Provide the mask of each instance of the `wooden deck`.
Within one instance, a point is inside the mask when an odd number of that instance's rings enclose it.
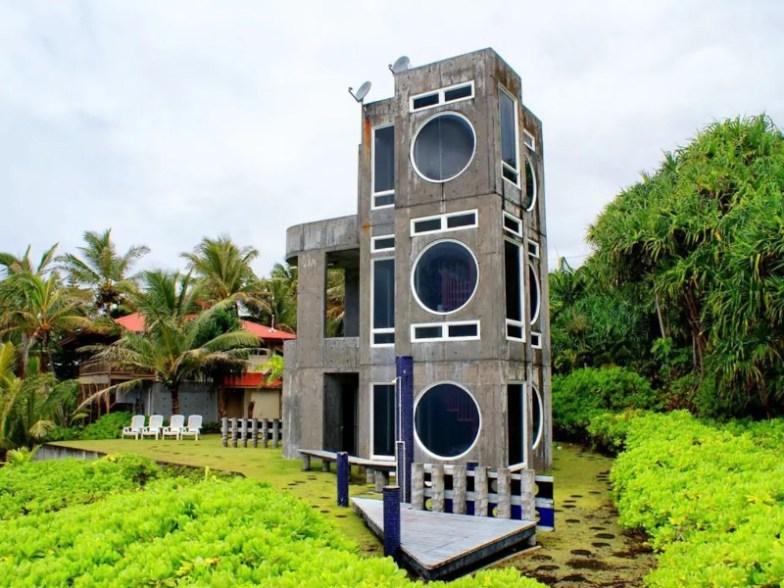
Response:
[[[452,579],[474,571],[506,556],[510,553],[532,546],[535,539],[535,522],[430,512],[411,509],[409,504],[402,504],[401,509],[401,545],[400,562],[426,580],[437,580]],[[352,498],[353,507],[374,533],[383,539],[383,504],[381,500]]]

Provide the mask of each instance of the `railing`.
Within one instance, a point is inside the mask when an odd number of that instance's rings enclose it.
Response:
[[[105,375],[110,379],[154,379],[152,371],[139,369],[128,369],[117,367],[113,367],[110,361],[92,359],[81,363],[79,369],[80,377],[101,375]]]
[[[231,418],[223,417],[221,423],[221,441],[223,447],[231,446],[236,448],[240,442],[243,447],[247,447],[250,440],[252,447],[257,447],[260,440],[265,449],[271,441],[275,448],[279,447],[282,433],[282,424],[280,419],[259,419]]]
[[[532,521],[537,521],[538,530],[554,530],[553,476],[536,476],[534,470],[523,470],[513,473],[507,468],[493,470],[484,466],[474,465],[470,469],[463,465],[449,465],[413,463],[412,468],[412,508],[422,510]]]

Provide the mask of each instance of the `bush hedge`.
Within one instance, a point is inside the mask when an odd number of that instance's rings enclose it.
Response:
[[[585,368],[576,370],[565,375],[554,375],[552,384],[553,394],[552,407],[554,428],[558,437],[572,439],[585,439],[590,420],[607,411],[617,412],[629,409],[650,409],[659,407],[659,399],[647,380],[632,370],[619,367],[611,368]]]
[[[619,456],[611,474],[622,526],[645,529],[654,548],[660,551],[659,566],[645,579],[649,585],[664,588],[690,586],[778,586],[784,579],[784,462],[780,455],[784,426],[781,422],[721,427],[700,422],[684,410],[666,414],[647,414],[631,421],[626,442],[627,450]]]

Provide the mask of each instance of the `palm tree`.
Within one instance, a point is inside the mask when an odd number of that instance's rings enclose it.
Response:
[[[31,248],[29,245],[23,257],[17,257],[12,254],[4,252],[0,252],[0,264],[5,270],[7,278],[12,275],[25,274],[32,274],[42,276],[50,270],[49,265],[55,260],[55,254],[58,244],[55,244],[44,252],[37,266],[34,266],[30,256]]]
[[[143,245],[130,247],[124,255],[119,255],[111,238],[111,228],[100,233],[93,231],[86,231],[83,236],[86,245],[77,249],[81,252],[81,257],[71,254],[60,256],[58,260],[66,271],[71,283],[87,289],[93,292],[96,309],[102,315],[113,315],[119,313],[124,300],[123,291],[132,287],[133,281],[127,275],[134,263],[149,252],[149,248]]]
[[[260,255],[255,248],[249,247],[240,248],[225,235],[215,239],[205,237],[194,249],[193,253],[183,253],[182,257],[188,261],[188,268],[196,276],[200,283],[201,291],[210,304],[233,297],[237,303],[256,309],[265,306],[262,284],[251,267],[250,263]]]
[[[284,265],[276,263],[269,277],[263,281],[266,306],[258,315],[261,322],[288,332],[296,333],[297,315],[297,289],[298,277],[297,268],[288,264]]]
[[[142,274],[143,288],[130,296],[145,320],[145,330],[141,333],[129,332],[112,345],[92,348],[97,351],[96,358],[107,360],[118,366],[152,374],[171,393],[172,411],[175,415],[180,409],[180,389],[186,381],[209,378],[212,374],[229,371],[240,372],[246,368],[246,349],[258,346],[260,340],[252,334],[236,329],[215,335],[213,327],[215,315],[235,302],[231,298],[216,304],[206,311],[198,312],[201,293],[190,274],[185,274],[151,271]],[[142,384],[142,379],[130,381],[101,390],[84,401],[83,406],[116,391],[128,390]]]
[[[51,347],[55,335],[73,332],[81,328],[90,328],[92,323],[85,315],[86,300],[80,291],[63,287],[58,275],[52,272],[47,278],[37,274],[19,273],[10,276],[3,281],[0,295],[8,304],[0,314],[0,334],[7,333],[17,334],[21,343],[21,349],[18,375],[23,378],[26,374],[29,352],[33,345],[38,343],[40,350],[40,372],[47,372],[51,371]]]

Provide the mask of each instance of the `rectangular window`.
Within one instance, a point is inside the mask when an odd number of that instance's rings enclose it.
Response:
[[[371,237],[371,251],[376,252],[389,251],[394,250],[395,244],[395,239],[393,235],[382,235],[384,236]]]
[[[416,95],[410,98],[410,111],[412,112],[431,108],[443,104],[452,103],[474,98],[474,81],[469,82],[442,88],[438,90]]]
[[[412,342],[442,341],[457,340],[476,340],[480,339],[480,325],[479,321],[459,321],[461,322],[415,324],[411,326],[411,330]]]
[[[394,345],[395,310],[394,305],[394,293],[395,283],[394,279],[395,269],[395,262],[393,258],[373,259],[372,272],[373,287],[372,298],[373,311],[372,338],[371,345]]]
[[[478,323],[468,323],[464,324],[460,324],[448,325],[448,339],[477,338],[479,334],[478,331],[479,328]]]
[[[511,340],[524,341],[523,304],[523,296],[524,290],[522,281],[523,273],[522,247],[518,243],[505,239],[504,258],[505,267],[506,337]]]
[[[395,386],[391,384],[373,384],[373,457],[394,457],[395,449],[395,429],[394,425],[395,409]]]
[[[411,234],[415,235],[439,232],[469,228],[475,228],[479,225],[477,220],[478,214],[478,210],[471,210],[445,214],[436,216],[418,218],[411,221]]]
[[[524,145],[530,149],[531,151],[535,151],[535,140],[533,135],[526,130],[523,130],[523,139]]]
[[[533,348],[538,349],[542,349],[541,337],[541,333],[533,332],[531,334],[531,343]]]
[[[513,235],[518,237],[522,237],[522,220],[515,217],[504,211],[504,216],[503,220],[504,226],[504,230]]]
[[[526,435],[527,425],[527,419],[525,387],[522,383],[511,383],[507,385],[508,444],[508,466],[526,463],[527,445]]]
[[[517,101],[507,92],[502,88],[499,93],[500,101],[500,124],[501,154],[503,173],[503,177],[515,185],[519,187],[519,169],[517,118]]]
[[[373,208],[377,208],[394,205],[394,186],[395,150],[394,125],[374,128],[373,153]]]
[[[539,245],[536,241],[528,240],[527,244],[529,257],[530,256],[535,258],[539,258],[540,254],[540,250]]]

